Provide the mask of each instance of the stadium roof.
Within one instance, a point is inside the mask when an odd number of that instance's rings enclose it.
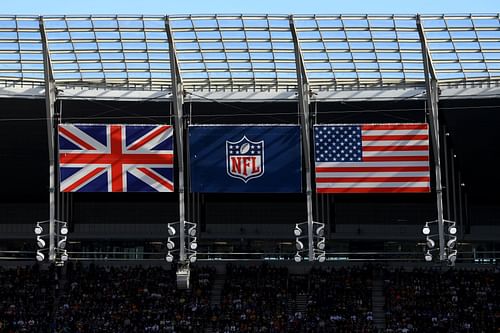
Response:
[[[59,87],[122,89],[128,91],[147,91],[150,98],[152,93],[169,89],[171,84],[169,45],[166,30],[166,16],[0,16],[0,81],[4,82],[4,87],[43,85],[44,75],[42,33],[46,36],[54,80]],[[168,15],[181,77],[186,90],[220,92],[258,91],[291,92],[297,85],[294,45],[289,15]],[[293,19],[308,80],[312,91],[356,91],[367,87],[424,86],[424,78],[421,45],[415,15],[294,15]],[[462,15],[421,15],[423,29],[437,78],[441,84],[490,84],[500,79],[500,14]]]

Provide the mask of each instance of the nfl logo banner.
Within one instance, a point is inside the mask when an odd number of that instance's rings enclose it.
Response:
[[[191,192],[206,192],[261,193],[265,192],[278,193],[284,193],[301,192],[301,139],[299,126],[293,125],[191,125],[189,129],[189,148],[191,175]]]
[[[60,188],[62,192],[173,192],[173,141],[172,136],[173,130],[170,125],[121,125],[89,124],[63,124],[58,127],[59,142]]]
[[[314,126],[316,189],[317,193],[426,193],[430,191],[429,140],[428,125],[424,123],[396,123],[394,124],[370,124],[318,125]]]

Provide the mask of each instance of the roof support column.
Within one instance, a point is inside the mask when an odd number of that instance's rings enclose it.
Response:
[[[307,233],[308,243],[308,251],[309,261],[314,261],[315,259],[313,236],[313,211],[312,184],[311,157],[310,146],[311,142],[310,135],[310,90],[307,75],[304,64],[297,33],[294,23],[293,16],[289,16],[289,20],[290,28],[294,44],[296,66],[297,82],[297,86],[299,102],[300,117],[302,137],[302,146],[304,155],[306,179],[307,217],[308,235]]]
[[[56,261],[55,232],[55,216],[56,206],[55,195],[57,183],[56,176],[55,155],[56,157],[55,136],[55,113],[56,91],[56,87],[53,75],[47,39],[43,19],[43,17],[39,17],[39,26],[41,37],[43,53],[44,76],[45,88],[46,119],[47,123],[49,162],[49,261]]]
[[[179,193],[179,261],[182,263],[186,262],[186,255],[185,228],[186,224],[185,217],[185,187],[184,183],[185,178],[184,167],[184,148],[183,144],[184,132],[184,120],[183,116],[184,94],[183,84],[176,55],[174,40],[168,16],[165,16],[165,27],[169,45],[169,57],[172,86],[172,100],[174,116],[174,131],[176,146],[176,152],[178,163],[178,171],[179,177],[177,186]]]
[[[442,262],[447,259],[446,254],[444,228],[443,192],[441,172],[439,128],[439,111],[438,107],[439,97],[439,90],[437,77],[433,65],[431,56],[428,47],[421,16],[417,14],[417,19],[416,23],[420,38],[423,60],[427,101],[430,109],[429,116],[429,121],[431,134],[431,138],[435,168],[437,212],[437,216],[439,243],[439,257]]]

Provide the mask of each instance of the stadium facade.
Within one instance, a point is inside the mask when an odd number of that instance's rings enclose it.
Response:
[[[164,258],[168,223],[185,220],[198,224],[198,259],[291,259],[295,253],[294,225],[308,220],[326,224],[326,258],[423,260],[425,236],[420,232],[426,221],[456,221],[460,261],[497,258],[500,216],[498,160],[498,134],[500,95],[500,14],[475,15],[235,15],[115,16],[0,16],[0,118],[3,185],[0,194],[0,231],[2,256],[12,258],[34,258],[35,236],[32,229],[37,220],[68,221],[69,259],[119,256],[123,258]],[[258,194],[190,193],[187,135],[188,125],[213,124],[301,124],[303,140],[307,140],[313,124],[417,123],[430,122],[432,139],[431,192],[424,194],[315,194],[310,155],[303,153],[302,193]],[[174,165],[176,193],[59,193],[54,177],[57,155],[54,130],[57,123],[174,124],[177,154]],[[312,141],[303,141],[303,152],[311,149]],[[178,191],[182,180],[186,182],[185,190]]]

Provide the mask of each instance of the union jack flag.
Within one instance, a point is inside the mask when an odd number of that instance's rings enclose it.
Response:
[[[89,124],[60,124],[59,129],[59,150],[60,184],[61,192],[173,192],[173,128],[168,125],[121,125]]]

